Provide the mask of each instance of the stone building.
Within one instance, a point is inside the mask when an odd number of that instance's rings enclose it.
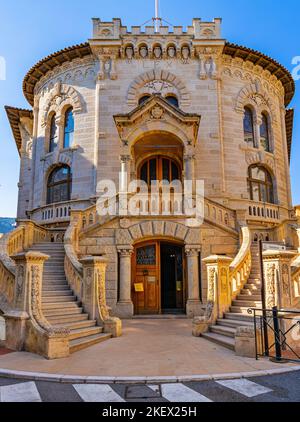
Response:
[[[231,43],[221,37],[221,18],[208,23],[196,18],[188,28],[160,26],[157,32],[153,26],[126,28],[118,18],[106,23],[94,18],[92,37],[85,43],[64,49],[41,60],[26,75],[23,86],[24,94],[31,107],[27,110],[10,107],[6,109],[20,157],[20,173],[17,229],[2,240],[2,262],[0,268],[0,308],[6,316],[8,342],[12,329],[20,334],[8,344],[18,349],[32,350],[50,357],[59,357],[120,333],[120,319],[136,315],[171,314],[186,313],[189,318],[205,314],[208,321],[205,337],[233,348],[233,339],[223,335],[221,319],[225,316],[232,324],[233,332],[238,325],[239,316],[245,314],[250,306],[261,306],[260,285],[256,241],[264,240],[268,305],[299,306],[300,286],[297,281],[298,222],[292,203],[289,166],[294,110],[288,109],[295,87],[291,75],[284,67],[266,55]],[[151,180],[191,181],[191,199],[196,197],[196,181],[204,180],[203,221],[201,225],[194,214],[187,216],[185,202],[174,213],[174,191],[170,196],[170,213],[164,212],[160,189],[157,197],[158,213],[151,213],[147,192],[140,195],[137,214],[121,214],[121,198],[131,198],[134,192],[127,187],[133,180],[143,180],[149,187]],[[100,182],[111,179],[116,185],[115,195],[104,200]],[[269,269],[278,269],[281,275],[283,265],[285,275],[277,288]],[[116,203],[117,213],[99,215],[99,207]],[[213,332],[217,322],[219,335]]]

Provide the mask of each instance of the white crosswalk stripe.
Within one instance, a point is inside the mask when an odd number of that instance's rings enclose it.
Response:
[[[93,385],[95,384],[86,385],[78,384],[73,386],[84,402],[100,403],[109,402],[125,402],[125,400],[120,396],[108,385]]]
[[[197,392],[181,384],[173,383],[175,384],[164,384],[161,386],[162,396],[164,398],[170,402],[211,402],[211,400]],[[157,386],[149,386],[154,392],[157,388]]]
[[[5,386],[0,387],[0,402],[15,403],[20,402],[24,403],[33,402],[42,402],[40,395],[34,382],[27,382],[25,383],[21,383],[13,385]]]
[[[246,379],[238,379],[234,380],[231,380],[217,381],[218,384],[224,387],[228,388],[241,394],[249,398],[252,398],[260,395],[265,394],[272,392],[272,390],[270,389],[250,381]]]

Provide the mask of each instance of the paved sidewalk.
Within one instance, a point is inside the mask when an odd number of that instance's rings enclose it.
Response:
[[[291,364],[283,365],[274,364],[265,359],[257,361],[252,359],[238,357],[231,351],[200,338],[191,337],[191,321],[186,319],[164,320],[155,319],[151,320],[136,320],[124,321],[124,335],[120,338],[111,340],[76,353],[65,359],[49,361],[39,356],[25,352],[8,354],[0,357],[0,368],[20,371],[83,376],[118,377],[143,377],[209,375],[252,372],[289,368]]]

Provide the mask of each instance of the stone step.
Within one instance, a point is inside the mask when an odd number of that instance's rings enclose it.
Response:
[[[235,320],[233,321],[253,322],[253,315],[230,312],[227,312],[229,313],[225,313],[225,315],[224,315],[226,320],[231,320],[229,321]]]
[[[74,308],[76,309],[81,303],[78,301],[74,301],[70,300],[72,301],[58,302],[48,302],[42,303],[42,308],[46,311],[56,309],[65,309]]]
[[[48,298],[56,298],[54,299],[61,297],[72,297],[73,295],[73,294],[72,290],[68,289],[62,290],[55,289],[57,290],[54,290],[46,291],[44,289],[42,295],[43,299]]]
[[[245,307],[250,308],[257,307],[261,307],[262,303],[261,301],[256,301],[251,299],[251,296],[249,299],[245,300],[235,300],[232,302],[232,306],[235,307],[241,307],[241,308]]]
[[[233,338],[235,338],[236,328],[233,328],[219,325],[215,325],[210,327],[210,332],[228,337]]]
[[[66,316],[82,314],[83,312],[83,308],[77,307],[65,309],[65,308],[48,309],[44,309],[44,307],[42,307],[44,316],[48,319],[48,317],[62,317]]]
[[[112,338],[112,334],[97,334],[99,335],[95,335],[81,339],[78,339],[70,341],[70,353],[74,353],[78,351],[82,350],[96,344],[103,342]]]
[[[249,308],[254,308],[257,306],[234,306],[234,305],[230,307],[230,311],[233,313],[249,314],[248,313]],[[261,306],[258,307],[261,308]]]
[[[71,341],[77,339],[82,339],[88,337],[89,337],[103,333],[103,329],[104,328],[95,326],[93,327],[83,328],[72,330],[71,331],[69,336],[69,340]]]
[[[253,277],[249,278],[247,281],[247,284],[253,284],[261,286],[261,280],[256,278],[251,278]]]
[[[49,296],[42,296],[42,303],[45,304],[53,304],[53,303],[57,304],[62,303],[65,305],[66,303],[77,302],[77,297],[73,295],[72,291],[70,294],[71,295],[63,295],[53,296],[55,295]]]
[[[240,293],[240,294],[245,296],[250,295],[259,295],[261,298],[261,289],[255,289],[247,288],[243,288]]]
[[[237,300],[240,301],[246,301],[251,300],[258,302],[262,302],[261,295],[256,295],[252,294],[248,295],[249,294],[243,294],[241,291],[241,294],[237,296]]]
[[[46,282],[48,282],[46,281],[52,282],[56,280],[60,282],[65,282],[66,284],[66,277],[64,276],[53,276],[45,275],[44,273],[44,277],[43,277]]]
[[[86,328],[95,327],[97,322],[95,321],[97,320],[85,320],[81,321],[77,321],[79,322],[74,321],[54,324],[56,328],[60,328],[65,327],[70,329],[71,330],[75,330],[83,328]]]
[[[254,323],[240,320],[220,319],[218,319],[217,321],[217,325],[222,326],[228,327],[235,328],[235,329],[242,326],[253,326],[253,324]]]
[[[45,282],[47,283],[43,283],[43,292],[50,292],[59,291],[61,292],[70,291],[70,287],[65,283],[49,283]]]
[[[65,324],[82,323],[87,322],[91,322],[93,321],[88,321],[89,316],[88,314],[87,314],[80,313],[76,314],[64,315],[66,314],[60,315],[51,315],[47,316],[47,320],[53,325],[57,325],[65,327],[67,325]]]
[[[204,338],[219,345],[227,348],[234,351],[235,349],[235,339],[230,338],[219,334],[213,333],[206,333],[202,334],[203,339]]]
[[[260,284],[252,284],[248,283],[244,285],[244,289],[253,291],[257,291],[261,292],[261,288]]]

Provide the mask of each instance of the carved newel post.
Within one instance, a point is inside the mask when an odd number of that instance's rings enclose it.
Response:
[[[45,318],[42,311],[42,288],[44,263],[50,257],[38,252],[23,252],[12,257],[16,264],[16,270],[14,296],[14,310],[5,315],[7,323],[7,347],[17,351],[25,350],[29,352],[36,353],[50,359],[62,358],[69,356],[69,341],[68,336],[70,332],[66,329],[56,329],[51,326]]]
[[[229,274],[229,267],[232,261],[231,257],[212,255],[202,260],[207,266],[207,306],[204,315],[193,320],[193,336],[199,336],[208,331],[210,325],[214,325],[218,318],[223,318],[224,313],[228,311],[231,303],[231,290]]]
[[[270,309],[275,306],[282,309],[291,307],[292,303],[293,295],[291,275],[291,264],[296,255],[296,253],[292,251],[282,250],[268,250],[263,252],[264,270],[265,291],[267,308]]]
[[[118,337],[122,335],[122,324],[119,318],[110,317],[106,301],[106,273],[107,261],[104,257],[96,256],[90,256],[79,260],[83,267],[83,291],[82,300],[85,311],[89,314],[90,319],[97,321],[98,325],[103,326],[105,333],[111,333],[114,337]]]

